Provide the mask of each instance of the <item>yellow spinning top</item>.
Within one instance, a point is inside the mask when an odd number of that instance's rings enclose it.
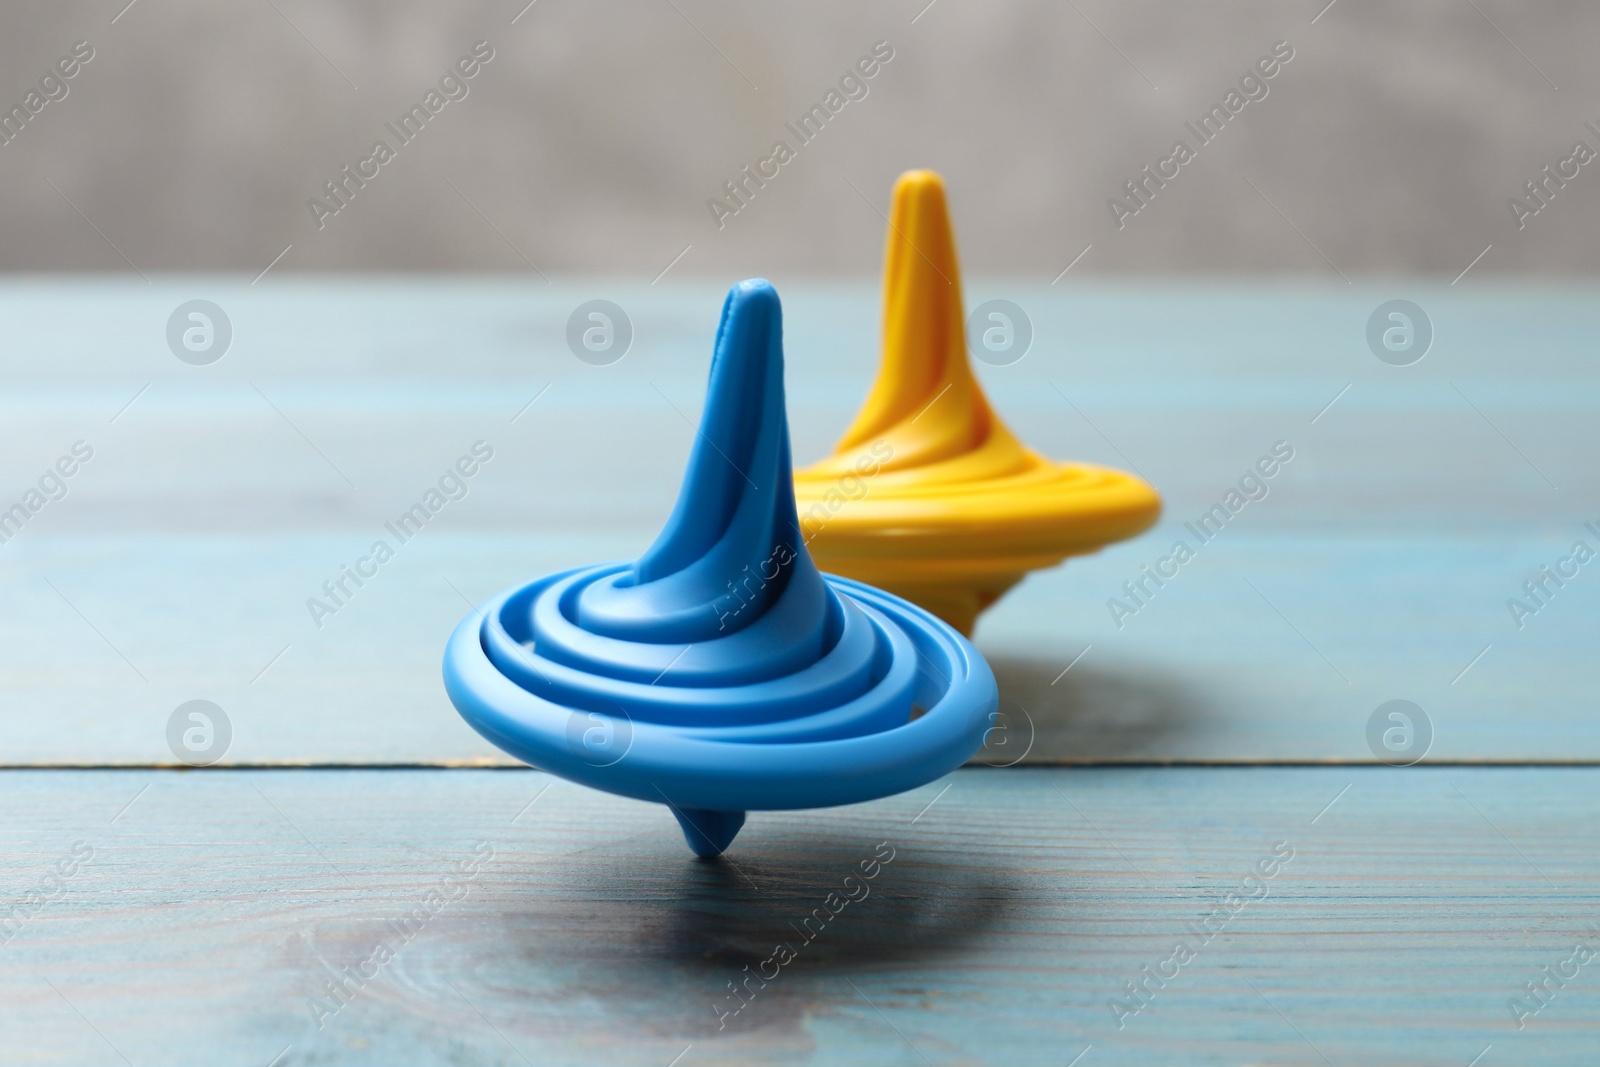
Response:
[[[1031,570],[1055,566],[1071,555],[1087,553],[1150,528],[1160,513],[1160,497],[1148,483],[1124,472],[1086,464],[1052,462],[1022,445],[994,413],[971,370],[967,355],[959,272],[941,177],[930,171],[910,171],[896,184],[886,250],[882,363],[871,393],[831,456],[795,474],[796,499],[809,549],[822,569],[889,590],[931,611],[969,636],[978,615]]]

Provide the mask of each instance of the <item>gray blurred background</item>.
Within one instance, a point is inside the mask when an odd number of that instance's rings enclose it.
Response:
[[[17,106],[78,40],[95,56],[0,149],[0,269],[130,271],[464,270],[697,274],[872,274],[878,269],[890,184],[901,170],[925,165],[945,173],[968,270],[1049,280],[1061,272],[1294,273],[1338,283],[1340,273],[1513,274],[1588,274],[1600,266],[1600,161],[1585,167],[1519,230],[1506,201],[1582,140],[1600,150],[1600,72],[1600,4],[1503,0],[1180,2],[909,0],[752,5],[693,0],[429,2],[418,0],[39,0],[9,4],[0,18],[0,106]],[[1106,201],[1187,132],[1279,40],[1295,55],[1210,145],[1119,230]],[[477,41],[488,41],[494,58],[320,230],[306,203],[388,131]],[[811,143],[801,146],[784,125],[799,118],[880,40],[894,55]],[[782,138],[797,156],[720,229],[705,202]]]

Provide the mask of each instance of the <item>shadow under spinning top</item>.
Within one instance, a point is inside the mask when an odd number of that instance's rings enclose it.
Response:
[[[637,561],[594,565],[550,575],[502,593],[457,626],[445,650],[444,679],[448,695],[469,724],[498,747],[533,765],[584,785],[670,806],[695,853],[719,855],[738,833],[748,810],[810,808],[859,802],[915,788],[959,766],[980,747],[998,699],[988,665],[966,639],[922,608],[859,582],[820,574],[808,553],[796,516],[784,395],[780,303],[769,283],[757,279],[735,285],[724,305],[702,418],[676,508],[654,544]]]
[[[968,361],[958,260],[941,178],[929,170],[904,173],[895,186],[886,248],[881,365],[873,389],[832,455],[796,474],[796,496],[811,548],[825,569],[880,586],[930,610],[965,634],[971,634],[977,616],[1027,573],[1140,533],[1156,522],[1161,502],[1154,488],[1131,474],[1083,463],[1056,463],[1023,446],[992,410]]]

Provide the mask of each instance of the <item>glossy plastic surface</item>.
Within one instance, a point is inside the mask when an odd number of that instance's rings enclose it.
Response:
[[[970,633],[977,615],[1026,573],[1134,535],[1155,523],[1161,500],[1153,488],[1133,475],[1085,463],[1056,463],[1024,447],[992,410],[968,361],[958,260],[941,178],[928,170],[902,175],[895,188],[886,249],[881,367],[870,394],[831,456],[797,473],[795,485],[801,520],[820,566],[897,593],[929,609],[965,633]]]
[[[696,853],[713,856],[727,847],[749,809],[811,808],[863,801],[915,787],[955,769],[981,745],[998,697],[988,665],[963,637],[926,611],[877,589],[820,574],[800,536],[794,501],[784,396],[780,305],[773,287],[759,279],[735,286],[724,305],[702,421],[675,510],[654,544],[636,562],[600,564],[546,576],[502,594],[460,624],[445,650],[444,675],[448,694],[469,724],[496,745],[539,768],[606,791],[671,805]]]

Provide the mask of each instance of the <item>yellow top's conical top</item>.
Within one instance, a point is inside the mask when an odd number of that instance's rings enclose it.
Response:
[[[870,395],[831,456],[795,474],[796,500],[809,548],[822,569],[871,583],[914,601],[970,635],[976,616],[1026,573],[1137,534],[1155,523],[1161,499],[1147,482],[1119,471],[1085,464],[1052,462],[1025,447],[995,415],[972,372],[967,356],[959,268],[941,178],[929,170],[902,174],[895,188],[886,249],[882,364]]]

